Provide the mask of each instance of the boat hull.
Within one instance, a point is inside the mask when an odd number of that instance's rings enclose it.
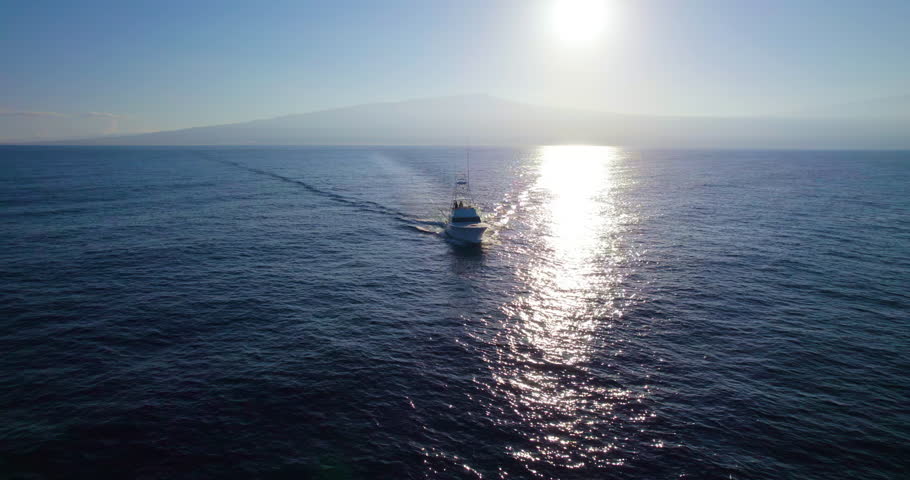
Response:
[[[449,224],[446,228],[446,234],[457,240],[472,244],[480,244],[482,241],[484,232],[486,231],[488,227],[482,224],[458,225]]]

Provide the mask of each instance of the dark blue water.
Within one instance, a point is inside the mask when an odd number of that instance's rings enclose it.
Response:
[[[472,148],[471,186],[493,229],[481,250],[447,243],[438,226],[450,198],[452,175],[463,166],[464,148],[0,148],[0,382],[0,478],[285,478],[796,479],[905,479],[910,467],[910,152],[635,151],[604,147]]]

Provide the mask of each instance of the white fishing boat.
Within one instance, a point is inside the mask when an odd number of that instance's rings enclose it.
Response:
[[[484,232],[489,228],[489,224],[483,223],[478,210],[474,205],[470,193],[467,177],[456,180],[454,197],[450,215],[445,230],[450,237],[469,244],[478,244],[482,242]]]

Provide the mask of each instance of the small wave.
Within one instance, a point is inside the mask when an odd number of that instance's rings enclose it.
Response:
[[[445,231],[441,228],[435,228],[425,227],[417,225],[411,225],[411,227],[419,231],[424,233],[438,235],[443,233]]]
[[[411,222],[423,225],[432,226],[443,228],[445,227],[445,222],[440,220],[424,219],[410,219]]]

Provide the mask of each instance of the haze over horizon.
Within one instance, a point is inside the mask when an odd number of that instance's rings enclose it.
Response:
[[[721,2],[559,0],[434,2],[402,1],[378,3],[354,0],[341,2],[278,2],[257,6],[236,2],[166,2],[148,6],[101,2],[8,5],[0,27],[0,50],[8,69],[0,78],[0,142],[43,141],[140,133],[229,124],[377,103],[456,96],[471,92],[534,106],[640,116],[677,117],[832,117],[892,115],[907,104],[910,66],[904,51],[910,43],[910,3],[878,1],[873,8],[853,2]]]
[[[888,101],[858,102],[822,109],[820,114],[810,110],[777,117],[692,117],[628,115],[518,103],[487,95],[477,94],[374,103],[243,122],[137,134],[113,135],[58,140],[49,143],[67,145],[158,145],[162,146],[269,145],[479,145],[517,146],[571,144],[609,145],[636,148],[727,148],[789,149],[910,149],[910,97],[894,97]]]

